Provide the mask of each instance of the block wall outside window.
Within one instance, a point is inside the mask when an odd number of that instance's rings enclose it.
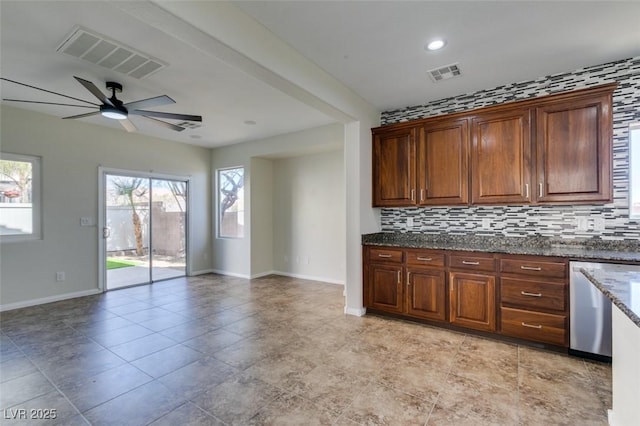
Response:
[[[5,242],[28,240],[41,238],[41,207],[40,200],[41,184],[40,175],[41,161],[39,157],[7,153],[1,152],[0,157],[0,239]]]

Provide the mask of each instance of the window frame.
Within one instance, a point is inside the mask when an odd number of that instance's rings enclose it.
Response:
[[[42,207],[42,158],[38,156],[22,154],[18,154],[0,151],[0,159],[11,161],[31,163],[31,188],[32,230],[31,234],[4,235],[0,235],[0,243],[11,243],[38,240],[43,240],[42,225],[43,216]]]
[[[225,171],[237,169],[242,169],[243,182],[246,177],[245,173],[246,169],[243,165],[237,165],[239,166],[223,167],[216,169],[215,189],[216,211],[216,239],[228,239],[235,240],[244,239],[246,235],[243,229],[242,236],[234,236],[222,235],[221,195],[220,193],[221,173]],[[245,187],[244,182],[242,188],[243,193],[242,200],[243,206],[246,202],[244,190]],[[243,207],[242,213],[243,223],[246,223],[246,212]]]

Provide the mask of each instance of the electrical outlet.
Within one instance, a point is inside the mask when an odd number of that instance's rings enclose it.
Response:
[[[305,264],[309,264],[309,257],[307,256],[305,256],[304,261],[305,259]]]
[[[61,282],[65,281],[66,277],[66,275],[64,271],[57,271],[55,275],[56,282]]]
[[[287,255],[284,255],[284,262],[287,263],[288,263],[289,260]]]
[[[91,226],[92,224],[92,219],[89,217],[81,217],[80,220],[80,225],[83,226]]]
[[[605,229],[605,222],[604,218],[595,218],[593,221],[593,230],[596,231],[604,231]]]
[[[588,218],[584,217],[579,217],[575,219],[576,227],[577,231],[587,231],[589,228],[589,222]]]
[[[412,217],[407,217],[406,223],[407,227],[413,227],[414,225],[414,218]]]
[[[491,223],[489,218],[483,218],[482,221],[482,229],[487,230],[491,228]]]

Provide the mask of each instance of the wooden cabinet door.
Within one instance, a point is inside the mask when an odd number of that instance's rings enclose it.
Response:
[[[375,133],[373,137],[373,206],[407,206],[415,204],[416,190],[416,171],[415,160],[416,150],[414,129],[403,129],[394,131]]]
[[[612,200],[611,153],[612,126],[611,95],[603,95],[548,103],[536,109],[537,137],[536,195],[539,202],[606,202]]]
[[[450,300],[449,321],[454,324],[470,328],[487,331],[496,331],[495,287],[495,277],[490,275],[466,273],[467,272],[449,272],[449,278]]]
[[[408,268],[407,271],[406,313],[412,316],[422,318],[442,321],[446,321],[445,302],[445,291],[446,287],[445,272],[442,270],[434,270],[414,268]]]
[[[531,178],[530,166],[531,156],[530,123],[530,109],[514,109],[502,112],[485,114],[477,116],[472,120],[471,177],[471,203],[476,204],[527,203],[531,200],[529,186]]]
[[[469,199],[468,190],[468,119],[459,119],[433,123],[421,128],[419,134],[417,156],[418,182],[418,204],[425,205],[451,205],[468,204]]]
[[[378,310],[395,313],[403,313],[403,290],[402,281],[403,277],[402,270],[402,266],[398,265],[370,264],[368,267],[368,275],[367,280],[369,301],[368,306]]]

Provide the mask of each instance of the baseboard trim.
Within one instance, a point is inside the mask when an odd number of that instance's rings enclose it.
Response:
[[[276,271],[272,271],[274,270],[270,271],[255,274],[251,276],[251,279],[254,279],[263,277],[271,275],[281,275]]]
[[[190,275],[188,276],[195,276],[207,274],[211,273],[215,273],[216,272],[212,269],[208,269],[204,270],[192,271]]]
[[[240,278],[248,279],[252,278],[249,275],[236,273],[231,272],[222,270],[214,269],[210,272],[222,275]]]
[[[366,313],[366,308],[350,308],[346,306],[345,305],[344,312],[345,314],[350,315],[358,316],[360,317],[365,315]]]
[[[345,282],[342,280],[337,280],[329,278],[323,277],[306,275],[302,274],[298,274],[282,271],[272,271],[271,273],[273,274],[295,278],[322,282],[340,285],[344,286]]]
[[[7,304],[0,305],[0,312],[18,309],[33,306],[81,297],[102,293],[101,289],[96,288],[96,289],[87,290],[76,292],[50,296],[43,298],[34,299],[18,302]]]

